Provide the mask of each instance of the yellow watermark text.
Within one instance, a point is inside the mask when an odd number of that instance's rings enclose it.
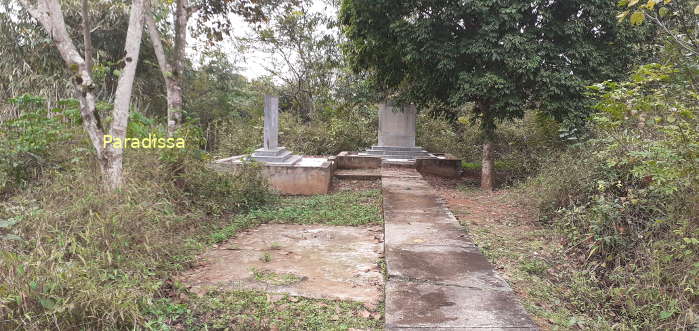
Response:
[[[151,134],[146,138],[126,138],[122,139],[118,137],[114,137],[111,135],[103,135],[103,147],[110,145],[114,148],[122,149],[123,148],[130,148],[135,149],[144,148],[148,149],[153,148],[185,148],[185,139],[180,137],[176,138],[172,137],[168,138],[161,137]]]

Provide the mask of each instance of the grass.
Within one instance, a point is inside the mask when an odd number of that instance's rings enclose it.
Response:
[[[263,329],[294,330],[335,330],[364,329],[383,330],[383,305],[378,306],[374,312],[368,312],[361,304],[346,301],[311,299],[284,295],[275,295],[257,291],[226,291],[224,292],[212,292],[202,297],[189,297],[187,304],[162,300],[153,306],[152,315],[157,317],[147,323],[147,327],[154,329],[162,329],[177,328],[191,330],[259,330]]]
[[[226,226],[210,234],[210,241],[217,243],[223,242],[237,234],[240,230],[266,223],[289,224],[320,224],[353,226],[373,224],[381,224],[383,220],[381,212],[381,194],[379,190],[367,190],[363,191],[344,191],[332,194],[306,197],[284,197],[279,199],[274,203],[269,204],[237,216]],[[270,249],[277,249],[273,243]]]
[[[288,312],[273,312],[284,317],[272,318],[258,293],[237,292],[199,298],[190,297],[186,289],[175,287],[170,276],[191,267],[197,255],[212,245],[232,237],[240,231],[266,222],[281,223],[352,225],[381,223],[380,191],[345,192],[324,196],[268,199],[264,183],[254,169],[238,177],[211,173],[198,161],[184,157],[187,164],[181,176],[173,175],[172,169],[156,151],[128,150],[125,159],[125,187],[120,192],[108,193],[102,190],[99,178],[95,176],[97,167],[89,155],[65,164],[61,169],[50,169],[39,179],[0,200],[0,329],[44,330],[49,329],[136,329],[145,327],[166,328],[180,323],[211,328],[229,317],[216,315],[233,311],[218,307],[216,302],[240,303],[242,318],[232,329],[249,329],[256,325],[297,325],[334,329],[380,325],[375,320],[350,317],[349,309],[360,310],[357,305],[300,299],[301,305],[287,307]],[[71,155],[76,146],[89,146],[80,132],[75,140],[56,150]],[[334,313],[312,312],[313,307],[324,304],[339,309]],[[264,275],[271,282],[292,281],[291,276]],[[279,249],[273,243],[269,249]]]
[[[275,285],[279,286],[288,285],[301,281],[302,279],[296,275],[289,273],[285,273],[281,274],[268,270],[260,270],[253,268],[252,271],[254,279],[268,284]]]
[[[504,276],[513,289],[518,295],[522,304],[540,326],[555,330],[565,330],[573,328],[594,329],[610,329],[617,327],[608,312],[595,309],[593,303],[603,297],[593,275],[578,266],[577,262],[570,259],[560,241],[560,234],[554,229],[545,227],[532,223],[529,213],[519,209],[511,209],[517,199],[507,193],[491,196],[481,192],[468,190],[460,192],[462,198],[477,198],[480,202],[490,206],[490,210],[484,211],[452,209],[456,216],[467,229],[470,236],[486,257]]]
[[[332,194],[307,197],[290,197],[282,198],[275,204],[264,206],[236,218],[233,223],[233,228],[237,228],[237,224],[262,223],[293,224],[320,224],[353,226],[373,224],[381,224],[383,220],[381,213],[381,195],[379,190],[366,190],[364,191],[344,191]],[[216,235],[217,241],[224,240],[233,236],[225,231]]]

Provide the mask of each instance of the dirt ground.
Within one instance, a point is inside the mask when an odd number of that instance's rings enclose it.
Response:
[[[510,189],[503,189],[490,193],[482,192],[477,186],[478,180],[470,177],[452,179],[433,176],[424,177],[447,203],[450,210],[467,229],[474,242],[509,283],[527,310],[531,313],[534,320],[542,329],[550,329],[552,325],[548,311],[556,309],[549,306],[550,297],[542,296],[549,287],[549,283],[555,279],[556,270],[565,267],[556,260],[563,248],[560,240],[552,231],[537,224],[534,211],[525,207],[515,191]]]
[[[333,179],[331,183],[331,187],[330,192],[333,193],[343,191],[373,190],[375,189],[380,190],[381,188],[381,179],[363,180],[343,180]]]

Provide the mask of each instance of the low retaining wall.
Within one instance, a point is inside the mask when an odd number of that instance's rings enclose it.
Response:
[[[382,158],[379,156],[359,155],[355,152],[342,152],[336,156],[335,159],[337,169],[364,169],[381,168]]]
[[[443,177],[459,177],[462,173],[461,160],[456,158],[452,155],[448,154],[442,154],[435,158],[416,158],[415,165],[417,172],[435,175]]]

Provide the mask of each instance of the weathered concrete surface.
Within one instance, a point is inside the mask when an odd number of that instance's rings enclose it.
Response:
[[[367,180],[380,179],[381,177],[380,169],[342,169],[334,172],[334,176],[339,179]]]
[[[417,157],[415,161],[415,166],[418,172],[425,174],[430,174],[445,177],[459,177],[462,173],[462,169],[461,160],[449,154],[444,154],[442,155],[435,155],[438,157]]]
[[[424,282],[392,280],[387,283],[386,321],[387,329],[392,330],[456,330],[511,329],[515,328],[528,329],[536,329],[522,307],[515,301],[511,292],[503,291],[485,291],[481,289],[438,285],[434,285]]]
[[[382,299],[383,279],[378,262],[383,253],[381,226],[365,227],[311,225],[263,225],[258,228],[241,233],[237,237],[202,255],[202,266],[183,275],[181,280],[196,293],[205,293],[209,288],[238,289],[255,289],[275,293],[287,293],[291,295],[315,298],[350,300],[376,305]],[[276,279],[260,279],[259,273],[281,276]],[[264,261],[264,254],[269,254],[269,262]],[[259,274],[256,279],[254,269]],[[282,278],[285,274],[289,278]]]
[[[367,169],[380,168],[381,166],[382,160],[380,156],[360,155],[356,152],[342,152],[337,155],[335,159],[337,164],[337,169]]]
[[[536,328],[525,311],[517,302],[513,293],[506,282],[495,273],[492,266],[479,251],[428,183],[413,169],[383,169],[382,183],[385,230],[385,244],[388,279],[386,287],[386,328],[390,330],[450,330]]]
[[[311,158],[305,157],[294,162],[294,164],[285,164],[265,163],[262,169],[263,174],[268,178],[270,185],[276,190],[283,194],[292,195],[306,195],[325,194],[329,191],[333,174],[333,170],[332,163],[323,158]],[[235,172],[237,167],[241,166],[243,160],[246,155],[242,155],[218,160],[211,164],[212,168],[221,171]]]

